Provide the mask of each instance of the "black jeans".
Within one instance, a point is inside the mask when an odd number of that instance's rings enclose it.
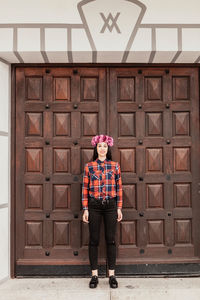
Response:
[[[88,207],[89,215],[88,219],[89,223],[89,258],[90,262],[91,270],[94,270],[98,268],[98,249],[100,233],[100,228],[102,217],[103,216],[105,232],[105,237],[107,249],[107,254],[108,266],[110,270],[115,269],[116,257],[116,243],[115,238],[117,219],[117,202],[116,198],[111,198],[106,204],[102,204],[100,200],[92,198],[89,198]]]

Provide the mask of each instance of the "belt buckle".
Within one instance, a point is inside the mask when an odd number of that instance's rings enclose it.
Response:
[[[107,203],[107,199],[103,199],[102,201],[102,205],[105,205]]]

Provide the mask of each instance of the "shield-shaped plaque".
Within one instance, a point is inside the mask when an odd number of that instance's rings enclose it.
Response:
[[[125,61],[127,52],[131,46],[147,7],[138,0],[84,0],[78,3],[78,9],[93,51],[93,62],[101,61],[101,56],[103,55],[108,58],[109,62],[115,61]]]

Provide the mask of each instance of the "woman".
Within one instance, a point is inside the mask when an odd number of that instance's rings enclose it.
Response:
[[[98,272],[97,268],[98,256],[98,247],[99,241],[101,220],[103,215],[105,231],[105,235],[107,250],[107,255],[109,271],[109,281],[110,287],[115,288],[119,287],[115,276],[116,250],[115,236],[117,221],[122,221],[122,191],[121,170],[118,162],[112,161],[111,148],[113,145],[113,138],[109,136],[101,134],[93,137],[91,141],[92,146],[94,146],[93,161],[86,163],[84,170],[82,192],[83,222],[89,223],[89,259],[92,272],[92,276],[89,284],[90,288],[96,288],[98,281]]]

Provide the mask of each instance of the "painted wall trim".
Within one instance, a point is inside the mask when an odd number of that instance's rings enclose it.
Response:
[[[11,63],[4,59],[0,57],[0,62],[1,62],[7,65],[10,65]]]
[[[0,131],[0,136],[8,136],[8,132]],[[10,65],[10,64],[9,63],[9,65]]]
[[[31,63],[31,61],[24,61],[23,56],[19,53],[18,46],[18,29],[23,28],[40,29],[40,50],[37,52],[41,54],[42,59],[42,63],[52,63],[48,56],[48,50],[45,44],[45,29],[53,29],[58,28],[63,29],[67,29],[67,35],[66,56],[68,63],[84,62],[93,63],[105,62],[103,61],[97,61],[97,49],[88,27],[85,17],[82,12],[81,6],[82,2],[87,3],[95,0],[85,0],[78,3],[78,8],[83,24],[48,24],[50,23],[44,24],[40,23],[36,24],[24,24],[26,23],[18,24],[15,23],[11,24],[0,24],[0,29],[6,29],[10,28],[13,29],[13,47],[12,51],[4,51],[4,53],[9,54],[13,53],[14,56],[17,61],[12,61],[12,59],[5,58],[0,51],[0,61],[6,64],[15,63]],[[140,63],[154,63],[154,59],[157,52],[157,44],[156,29],[177,29],[177,46],[178,50],[172,59],[167,63],[177,63],[178,58],[184,53],[183,45],[183,41],[182,34],[184,29],[200,29],[200,24],[141,24],[141,20],[145,12],[145,7],[130,37],[121,60],[116,61],[116,63],[123,63],[132,62],[129,60],[127,61],[129,54],[135,51],[130,50],[134,42],[135,38],[139,29],[151,29],[151,49],[148,61],[133,61]],[[72,32],[75,29],[83,29],[85,32],[89,43],[91,48],[90,52],[92,57],[91,61],[81,61],[81,57],[79,61],[74,60],[73,54],[75,50],[73,49]],[[192,49],[191,55],[196,52],[197,54],[192,61],[184,61],[184,59],[179,62],[188,63],[186,62],[196,63],[200,63],[200,51],[197,49]],[[80,56],[84,53],[80,43],[80,50],[75,53]],[[104,51],[105,55],[109,55],[108,51]],[[56,55],[59,55],[59,51],[55,52]],[[164,61],[160,61],[160,63],[164,63]],[[119,51],[114,51],[117,53]],[[58,61],[54,61],[55,63]]]
[[[0,204],[0,209],[8,208],[8,203],[4,203],[6,204]]]

